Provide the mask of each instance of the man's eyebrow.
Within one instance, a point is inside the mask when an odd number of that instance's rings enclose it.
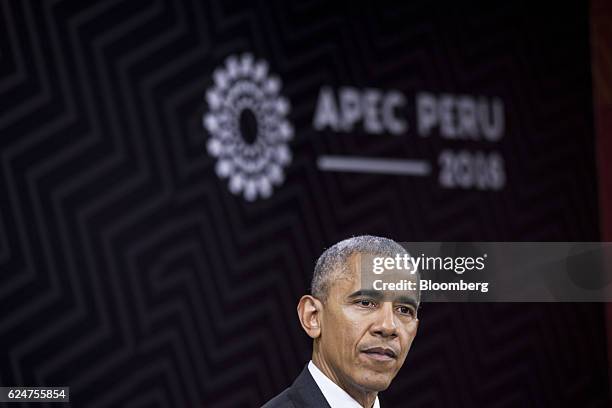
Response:
[[[347,297],[350,299],[357,298],[363,296],[373,298],[378,300],[383,298],[384,297],[382,292],[381,291],[371,290],[359,290],[355,292],[354,292]]]
[[[362,296],[372,298],[378,300],[385,300],[386,296],[383,292],[374,290],[358,290],[347,297],[351,299],[357,298]],[[418,303],[415,298],[408,296],[399,296],[395,298],[394,297],[393,302],[396,303],[407,304],[413,306],[416,310],[418,307]]]

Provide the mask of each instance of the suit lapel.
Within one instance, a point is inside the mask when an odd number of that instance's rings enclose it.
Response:
[[[291,390],[288,397],[295,403],[297,407],[310,408],[331,408],[320,389],[309,372],[307,365],[291,386]]]

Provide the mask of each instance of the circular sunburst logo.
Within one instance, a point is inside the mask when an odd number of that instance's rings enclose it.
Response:
[[[207,90],[206,95],[209,110],[203,117],[203,124],[210,136],[206,146],[209,154],[217,159],[215,171],[219,177],[229,179],[229,190],[234,194],[242,194],[247,201],[255,201],[258,197],[267,198],[272,194],[273,186],[282,184],[284,177],[284,168],[290,164],[292,156],[287,143],[293,136],[293,128],[287,119],[290,108],[289,101],[280,94],[281,82],[277,76],[269,74],[267,62],[260,60],[255,61],[254,57],[249,53],[238,56],[228,56],[223,65],[214,71],[214,85]]]

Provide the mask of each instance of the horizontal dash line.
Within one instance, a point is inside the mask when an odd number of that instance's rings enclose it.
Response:
[[[318,157],[317,162],[318,168],[323,171],[351,172],[400,175],[423,176],[428,176],[431,172],[431,167],[429,162],[421,160],[398,159],[378,158],[347,156],[333,156],[326,155]]]

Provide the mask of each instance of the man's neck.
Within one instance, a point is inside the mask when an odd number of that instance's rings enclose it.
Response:
[[[377,396],[377,392],[373,391],[367,391],[354,386],[347,381],[343,381],[341,377],[334,372],[331,368],[321,357],[315,350],[312,356],[312,361],[320,371],[332,381],[345,391],[356,401],[363,407],[368,408],[372,407]]]

